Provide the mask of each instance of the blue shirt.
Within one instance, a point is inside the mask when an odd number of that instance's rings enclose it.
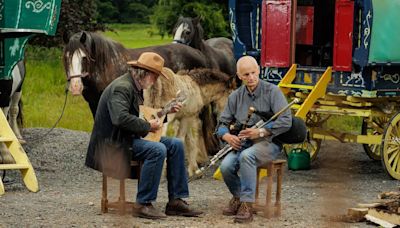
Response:
[[[243,85],[230,94],[224,110],[220,116],[219,121],[220,124],[216,133],[218,137],[222,137],[225,133],[229,132],[229,126],[233,121],[237,121],[244,125],[248,118],[248,111],[250,107],[254,107],[257,111],[264,112],[269,112],[276,113],[284,108],[288,104],[285,97],[279,88],[275,85],[266,81],[260,80],[259,83],[253,93],[249,92],[245,85]],[[264,127],[272,134],[267,140],[271,142],[272,138],[290,129],[292,122],[292,118],[290,109],[288,109],[277,118],[276,120]],[[260,116],[253,113],[248,122],[247,126],[252,126],[262,119]]]

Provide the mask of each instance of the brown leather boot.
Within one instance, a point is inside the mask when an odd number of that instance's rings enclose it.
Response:
[[[223,215],[230,216],[236,215],[238,211],[240,205],[240,201],[239,197],[232,197],[232,199],[230,201],[228,206],[223,209]]]
[[[132,214],[134,217],[138,217],[150,219],[163,219],[167,217],[165,214],[157,209],[150,203],[143,204],[135,203]]]
[[[252,203],[246,202],[242,202],[237,213],[235,217],[234,222],[239,223],[248,223],[252,221],[253,219],[253,214]]]
[[[169,201],[166,206],[165,213],[167,215],[172,215],[190,217],[197,217],[204,213],[201,211],[199,211],[192,208],[190,208],[189,204],[185,201],[181,199],[176,199]]]

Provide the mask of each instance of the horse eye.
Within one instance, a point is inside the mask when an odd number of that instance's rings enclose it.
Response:
[[[185,31],[186,36],[187,35],[190,35],[190,31]]]

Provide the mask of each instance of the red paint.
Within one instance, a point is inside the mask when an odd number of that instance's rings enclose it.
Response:
[[[354,2],[349,0],[341,0],[336,2],[335,9],[334,41],[333,54],[333,69],[337,71],[352,71],[352,45],[354,10]]]

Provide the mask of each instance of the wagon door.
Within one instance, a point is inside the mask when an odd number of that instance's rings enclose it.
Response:
[[[349,0],[337,0],[335,7],[335,19],[334,32],[335,30],[334,38],[333,61],[333,69],[337,71],[352,71],[352,44],[354,12],[354,2]]]
[[[293,50],[291,43],[292,17],[292,4],[291,0],[267,0],[263,1],[262,10],[262,28],[261,67],[289,67],[292,62],[291,59],[292,55],[290,50]]]

